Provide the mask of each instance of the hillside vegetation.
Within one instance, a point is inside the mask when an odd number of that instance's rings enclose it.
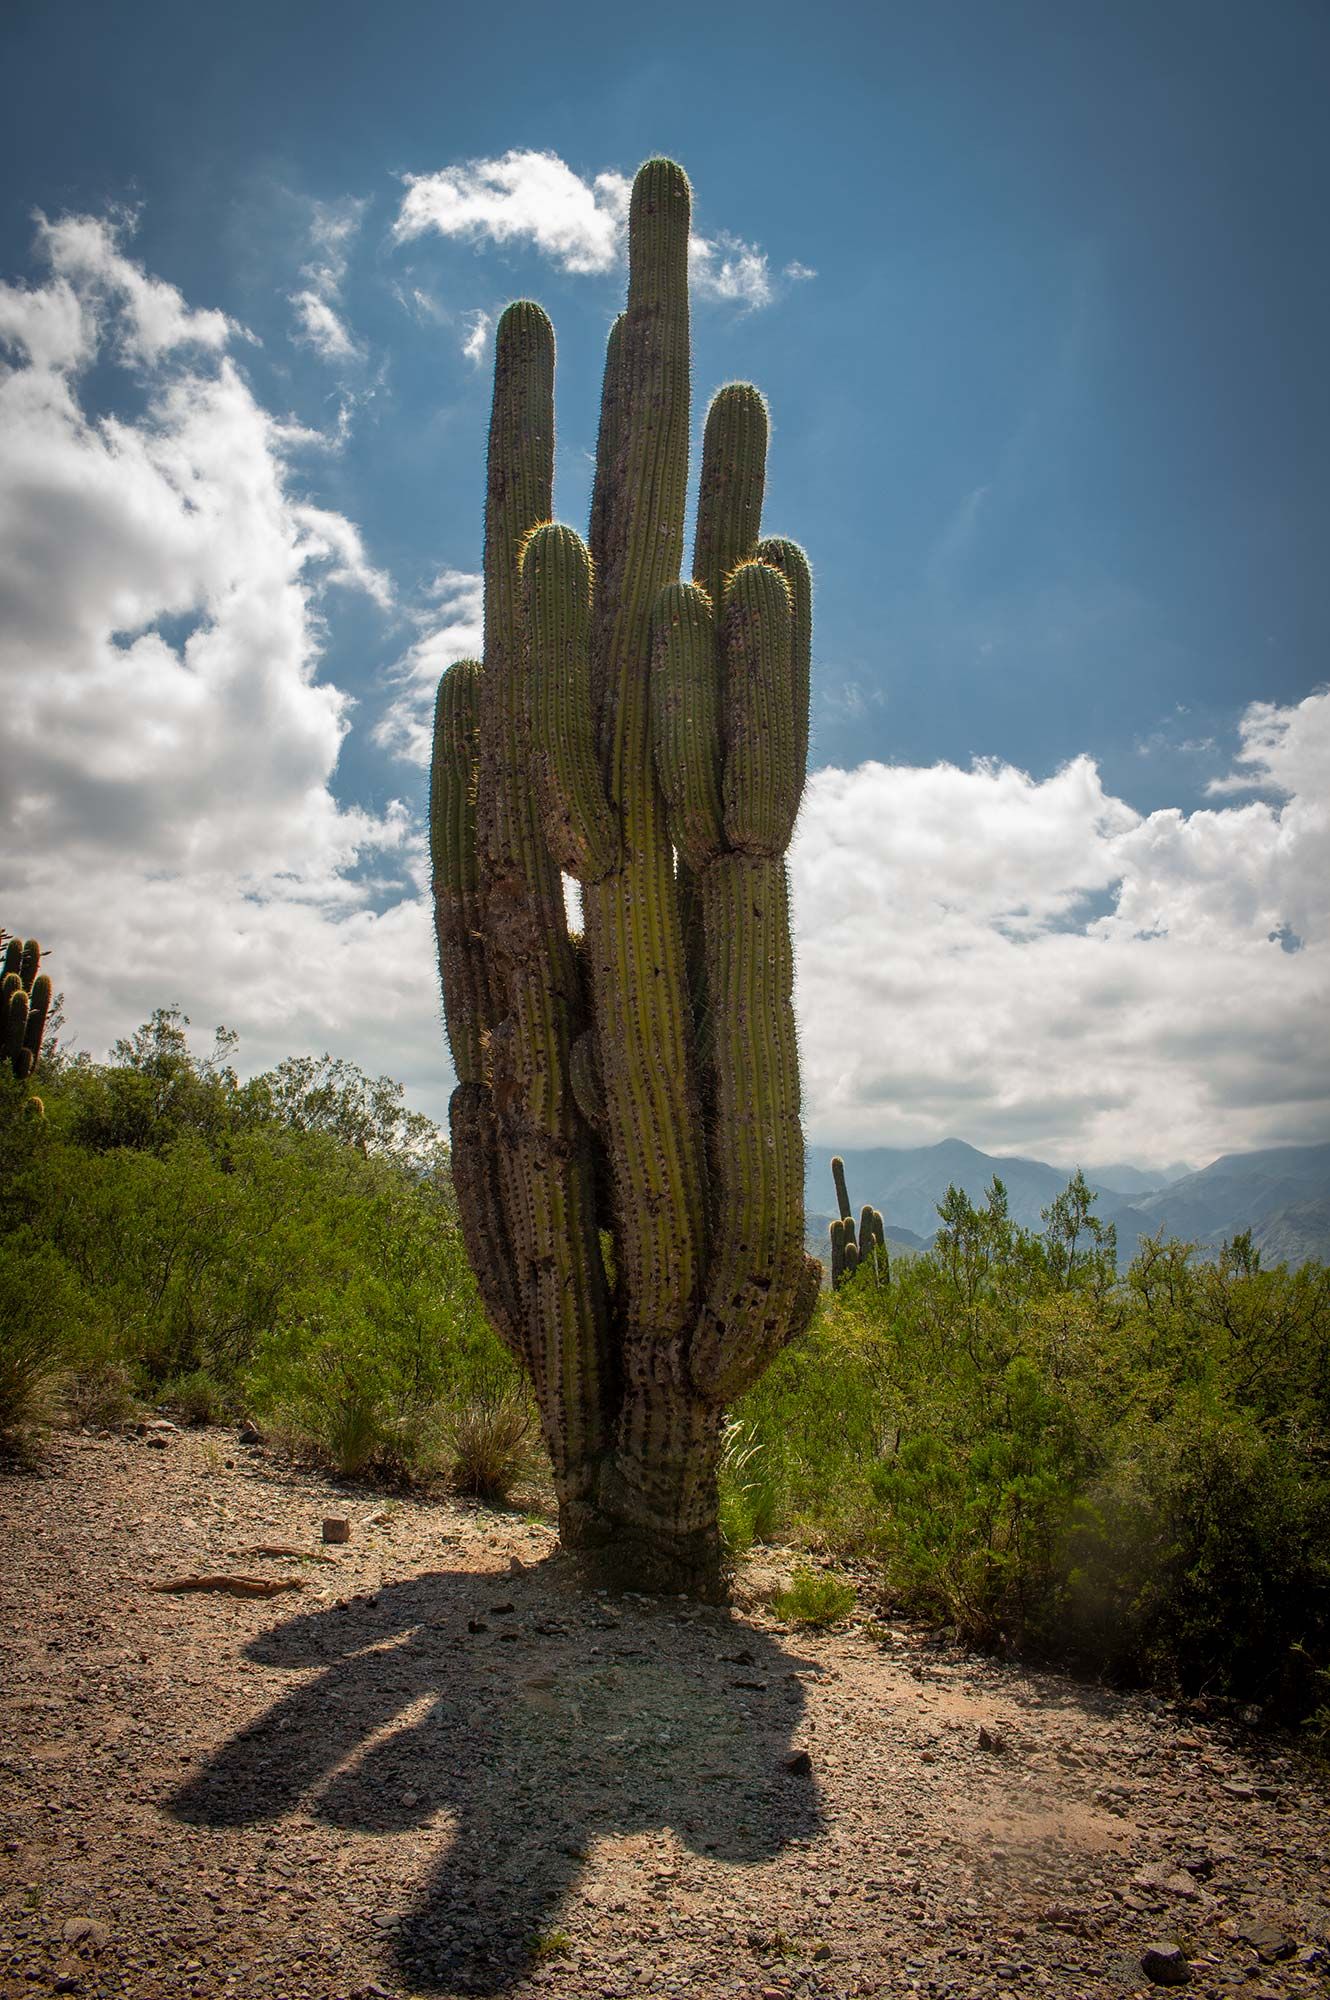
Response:
[[[1122,1278],[1089,1188],[1078,1178],[1050,1202],[1038,1232],[1013,1222],[1000,1179],[981,1203],[950,1187],[933,1249],[857,1275],[821,1305],[815,1324],[730,1416],[723,1474],[724,1527],[733,1548],[773,1539],[873,1570],[883,1603],[948,1623],[973,1644],[1038,1653],[1089,1671],[1256,1703],[1271,1716],[1330,1719],[1330,1272],[1321,1264],[1267,1268],[1247,1235],[1203,1262],[1185,1242],[1149,1239]],[[31,1449],[45,1422],[114,1426],[151,1404],[192,1422],[251,1419],[273,1438],[346,1474],[422,1483],[444,1479],[499,1497],[519,1478],[545,1484],[526,1387],[487,1327],[462,1250],[441,1134],[403,1106],[400,1088],[331,1059],[296,1058],[241,1084],[225,1033],[205,1060],[192,1055],[179,1015],[161,1011],[102,1064],[45,1056],[40,1116],[17,1085],[0,1098],[0,1429],[12,1449]]]

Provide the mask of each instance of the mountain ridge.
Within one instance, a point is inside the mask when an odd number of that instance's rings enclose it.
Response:
[[[1330,1260],[1330,1143],[1273,1147],[1222,1155],[1206,1166],[1140,1190],[1122,1191],[1088,1170],[1085,1177],[1096,1197],[1095,1215],[1117,1227],[1120,1265],[1130,1261],[1141,1238],[1159,1232],[1194,1242],[1202,1254],[1217,1254],[1221,1243],[1247,1228],[1268,1263]],[[909,1248],[926,1247],[938,1226],[937,1205],[953,1183],[979,1204],[995,1174],[1005,1183],[1012,1218],[1028,1230],[1042,1228],[1041,1212],[1067,1184],[1073,1171],[1018,1154],[990,1155],[960,1139],[948,1138],[928,1147],[841,1149],[855,1212],[867,1201],[882,1211],[886,1235]],[[830,1171],[833,1148],[811,1145],[807,1148],[805,1192],[809,1244],[817,1255],[825,1246],[827,1225],[835,1207]]]

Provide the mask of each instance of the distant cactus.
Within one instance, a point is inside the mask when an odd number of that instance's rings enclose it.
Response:
[[[890,1265],[886,1248],[883,1218],[879,1211],[867,1204],[862,1207],[857,1233],[848,1191],[844,1160],[834,1155],[830,1165],[840,1215],[830,1226],[831,1252],[831,1283],[834,1291],[863,1264],[871,1268],[879,1285],[890,1282]]]
[[[768,419],[761,395],[745,384],[721,389],[706,421],[692,582],[680,581],[690,420],[687,273],[691,193],[681,168],[653,159],[636,176],[629,217],[629,304],[609,337],[588,548],[572,530],[552,523],[554,345],[545,313],[526,301],[507,308],[497,330],[486,515],[484,660],[450,667],[439,688],[431,796],[436,921],[448,1033],[459,1080],[451,1105],[454,1170],[467,1249],[492,1323],[532,1376],[559,1497],[561,1537],[607,1582],[718,1597],[722,1590],[717,1484],[724,1412],[812,1316],[821,1267],[803,1253],[803,1160],[785,855],[802,791],[807,737],[810,589],[807,560],[792,542],[759,542]],[[569,935],[560,871],[580,882],[586,935]]]
[[[22,1082],[31,1076],[37,1067],[52,999],[51,979],[39,970],[43,953],[37,939],[8,938],[0,931],[0,942],[6,942],[0,977],[0,1058],[8,1061],[15,1077]]]

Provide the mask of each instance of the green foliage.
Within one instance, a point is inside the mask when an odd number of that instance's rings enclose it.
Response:
[[[1323,1266],[1266,1270],[1244,1236],[1207,1264],[1185,1244],[1149,1242],[1120,1281],[1110,1234],[1094,1218],[1090,1193],[1078,1175],[1048,1210],[1041,1235],[1015,1226],[998,1180],[981,1205],[949,1189],[932,1252],[901,1263],[889,1288],[845,1284],[736,1413],[763,1461],[777,1533],[882,1563],[889,1595],[902,1608],[949,1624],[974,1643],[1040,1653],[1094,1671],[1258,1703],[1275,1715],[1311,1714],[1330,1668],[1330,1274]]]
[[[0,1239],[0,1456],[24,1457],[56,1413],[56,1393],[63,1356],[60,1331],[67,1288],[59,1260],[46,1246],[22,1245],[16,1238]]]
[[[528,1386],[511,1371],[495,1369],[473,1381],[469,1396],[450,1411],[443,1425],[444,1435],[452,1456],[451,1478],[457,1490],[494,1503],[505,1502],[527,1463],[526,1446],[535,1426],[536,1414]]]
[[[773,1599],[773,1609],[779,1617],[805,1625],[821,1626],[835,1623],[853,1613],[856,1601],[855,1589],[843,1580],[825,1572],[820,1573],[806,1566],[795,1568],[788,1587]]]
[[[433,1125],[402,1107],[400,1087],[327,1057],[295,1059],[245,1085],[232,1067],[234,1037],[220,1030],[208,1055],[195,1056],[179,1012],[161,1009],[102,1065],[66,1061],[51,1069],[44,1120],[26,1118],[15,1089],[0,1101],[0,1194],[9,1223],[0,1260],[0,1373],[11,1432],[60,1397],[71,1420],[97,1425],[122,1422],[138,1400],[171,1407],[188,1422],[212,1422],[246,1413],[343,1472],[424,1478],[448,1463],[447,1420],[501,1374],[510,1386],[521,1379],[487,1330],[458,1236],[445,1144]]]

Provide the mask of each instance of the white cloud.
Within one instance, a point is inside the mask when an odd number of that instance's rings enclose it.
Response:
[[[713,242],[694,235],[689,242],[689,265],[691,285],[695,294],[756,309],[771,304],[774,294],[766,253],[739,240],[724,235]]]
[[[498,159],[471,161],[427,176],[406,176],[406,194],[392,234],[399,243],[433,230],[446,236],[506,242],[525,239],[571,273],[608,271],[619,260],[631,183],[620,173],[602,173],[587,183],[554,154],[513,149]]]
[[[368,200],[346,197],[336,202],[313,201],[309,234],[315,255],[303,268],[302,273],[319,296],[327,299],[339,297],[346,273],[350,247],[360,230],[368,204]]]
[[[844,1143],[926,1143],[954,1133],[987,1148],[1030,1151],[1057,1160],[1126,1156],[1156,1163],[1324,1134],[1330,1119],[1330,1046],[1324,1032],[1330,962],[1330,696],[1322,692],[1289,709],[1255,703],[1243,722],[1241,760],[1286,794],[1284,802],[1142,816],[1106,792],[1094,762],[1082,756],[1044,782],[1002,765],[825,769],[811,778],[792,856],[806,1109],[815,1135]]]
[[[352,521],[301,496],[290,460],[307,435],[271,420],[225,350],[224,316],[197,311],[122,255],[114,225],[80,217],[40,235],[55,270],[45,285],[0,293],[0,325],[15,360],[0,369],[0,678],[8,721],[0,743],[0,834],[6,854],[24,857],[5,887],[5,924],[47,939],[75,1038],[99,1050],[158,1005],[179,1001],[199,1023],[232,1022],[252,1063],[325,1045],[375,1068],[386,1054],[419,1086],[447,1078],[437,1019],[423,843],[399,805],[378,814],[339,804],[331,784],[350,716],[347,696],[319,678],[320,598],[335,585],[390,599]],[[82,404],[76,371],[96,355],[146,371],[148,407],[133,420],[100,416]]]
[[[1241,748],[1236,762],[1246,768],[1211,782],[1207,789],[1213,795],[1249,789],[1274,790],[1291,796],[1312,793],[1330,765],[1330,703],[1322,689],[1291,709],[1260,701],[1250,705],[1240,725]]]
[[[631,178],[613,170],[585,180],[555,154],[515,149],[496,159],[470,161],[426,176],[406,176],[406,192],[392,233],[398,242],[409,242],[431,231],[453,238],[500,243],[527,242],[569,274],[605,273],[620,265],[625,253]],[[690,268],[694,289],[701,296],[753,308],[771,304],[775,291],[765,252],[724,232],[711,239],[695,235],[690,240]],[[814,274],[804,265],[792,265],[786,275],[804,277]]]
[[[361,351],[332,307],[314,291],[307,290],[291,295],[290,302],[297,312],[298,324],[294,337],[299,343],[310,345],[320,357],[331,361],[356,359]]]
[[[364,347],[353,338],[337,308],[346,273],[350,247],[361,227],[368,201],[347,197],[338,202],[312,202],[309,235],[314,254],[300,271],[307,285],[288,298],[297,315],[297,326],[292,338],[299,344],[308,346],[323,360],[334,363],[364,360]]]
[[[483,577],[473,573],[446,569],[437,576],[428,592],[434,606],[421,617],[422,633],[394,669],[392,678],[400,689],[373,730],[374,741],[411,764],[428,767],[431,758],[433,708],[440,676],[447,667],[461,659],[481,657],[483,649]]]
[[[479,310],[470,315],[472,323],[467,336],[462,345],[463,355],[478,367],[484,359],[493,324],[492,315]]]
[[[792,281],[797,282],[809,281],[815,279],[818,275],[816,269],[805,264],[798,260],[793,260],[784,266],[784,276]]]
[[[91,327],[98,317],[113,312],[120,359],[150,367],[180,347],[196,347],[217,352],[242,331],[219,310],[189,310],[177,288],[148,274],[124,254],[123,241],[133,230],[133,218],[64,217],[53,224],[38,212],[38,248],[54,272],[55,284],[40,289],[40,303],[29,307],[29,326],[36,327],[39,318],[46,329],[40,357],[24,337],[31,359],[49,367],[71,366],[91,357]],[[69,326],[72,339],[75,307],[79,323],[76,350],[51,344],[53,327]]]

